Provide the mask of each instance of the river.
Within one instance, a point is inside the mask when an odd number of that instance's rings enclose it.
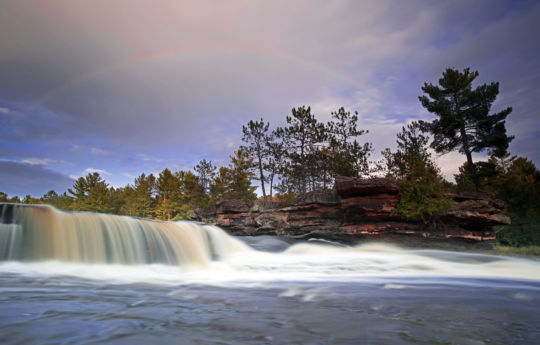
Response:
[[[352,247],[319,241],[289,243],[272,236],[232,238],[217,228],[189,223],[160,223],[115,216],[64,213],[48,208],[1,208],[0,247],[3,255],[0,264],[0,339],[2,344],[473,344],[540,344],[540,262],[529,259],[435,250],[416,250],[375,243]],[[169,251],[168,255],[159,255],[155,251]],[[36,237],[36,230],[47,235]],[[133,252],[138,247],[143,253]]]

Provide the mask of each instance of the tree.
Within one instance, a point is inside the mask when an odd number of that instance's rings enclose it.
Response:
[[[292,116],[286,116],[287,127],[276,129],[276,133],[283,141],[289,162],[288,169],[284,173],[287,175],[285,179],[293,183],[289,186],[296,186],[295,189],[302,193],[307,193],[310,181],[312,185],[313,190],[315,168],[313,165],[314,159],[308,159],[308,155],[312,156],[317,149],[325,139],[325,129],[323,124],[318,122],[314,115],[310,113],[312,108],[304,106],[292,109]]]
[[[285,153],[283,141],[281,141],[275,131],[265,137],[265,145],[268,156],[264,166],[264,169],[268,172],[269,192],[270,200],[273,201],[273,190],[275,177],[282,173],[284,169],[285,163]]]
[[[206,161],[206,159],[202,159],[194,168],[195,172],[197,172],[199,180],[205,193],[209,193],[210,189],[210,185],[212,180],[216,174],[216,166],[212,165],[212,161]]]
[[[420,123],[415,121],[402,128],[401,132],[396,135],[397,150],[393,157],[393,173],[397,178],[402,178],[414,169],[415,165],[426,165],[434,172],[436,169],[428,151],[428,147],[429,137],[422,133]]]
[[[254,192],[256,187],[251,185],[251,180],[254,176],[253,169],[254,167],[253,158],[248,158],[246,154],[241,150],[236,150],[234,156],[230,156],[231,162],[229,166],[230,180],[230,184],[228,187],[228,197],[233,199],[254,200],[256,199],[256,195]]]
[[[407,218],[414,219],[419,219],[426,223],[433,220],[447,212],[450,206],[450,200],[445,191],[443,180],[427,149],[429,138],[420,132],[421,124],[414,122],[402,128],[402,132],[397,134],[397,150],[394,154],[389,150],[384,152],[387,164],[388,175],[398,179],[400,186],[399,190],[400,200],[393,213],[400,214]]]
[[[147,218],[153,216],[153,206],[155,201],[153,197],[156,186],[156,180],[153,174],[147,175],[143,173],[139,176],[135,178],[133,186],[127,186],[124,192],[126,200],[126,207],[130,209],[130,215],[135,215],[138,217]]]
[[[434,135],[431,147],[438,153],[447,153],[457,149],[466,155],[469,170],[478,191],[480,186],[472,158],[472,153],[488,149],[490,153],[496,156],[501,156],[505,154],[509,144],[513,137],[506,135],[505,118],[513,111],[511,107],[490,115],[491,107],[499,92],[499,83],[484,84],[472,89],[472,83],[478,75],[478,71],[470,72],[468,67],[462,72],[456,69],[447,68],[439,82],[439,87],[425,82],[422,89],[427,95],[419,96],[420,103],[430,112],[435,114],[439,117],[431,122],[421,122],[425,129]]]
[[[180,192],[178,203],[179,204],[178,213],[174,219],[189,219],[191,213],[197,208],[204,205],[203,204],[207,197],[203,187],[198,177],[190,171],[180,171],[175,174],[179,182]]]
[[[41,199],[46,203],[54,205],[56,204],[59,198],[58,194],[53,190],[51,190],[49,191],[43,195]]]
[[[85,177],[81,177],[74,183],[73,188],[68,189],[68,192],[75,197],[75,203],[72,205],[78,210],[94,212],[110,212],[110,195],[107,183],[103,180],[98,172],[90,173]]]
[[[366,130],[361,130],[357,128],[358,118],[358,112],[352,114],[342,107],[336,112],[331,113],[333,121],[328,122],[327,126],[327,130],[329,141],[329,149],[331,156],[327,163],[331,166],[333,176],[339,175],[344,176],[357,176],[368,171],[368,163],[367,159],[372,151],[372,145],[369,143],[360,144],[356,138],[369,132]]]
[[[219,168],[218,173],[214,179],[210,186],[210,201],[215,202],[221,200],[226,199],[228,194],[229,188],[232,182],[231,172],[229,168],[223,166]]]
[[[178,202],[180,198],[180,183],[177,177],[171,173],[169,169],[165,168],[159,175],[156,182],[156,192],[158,200],[158,204],[156,208],[156,215],[161,219],[171,220],[174,216],[175,211],[178,209]]]
[[[246,155],[254,160],[257,166],[259,173],[259,179],[264,200],[266,203],[266,195],[264,169],[264,162],[269,152],[264,148],[269,127],[269,123],[265,123],[261,117],[260,121],[254,121],[250,120],[247,125],[242,127],[243,133],[242,141],[248,144],[247,146],[241,146],[241,149]]]

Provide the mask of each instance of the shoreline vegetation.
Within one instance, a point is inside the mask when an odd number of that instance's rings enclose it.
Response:
[[[449,68],[445,70],[437,85],[426,83],[421,88],[424,93],[419,99],[424,108],[433,114],[433,121],[413,121],[404,126],[396,138],[397,150],[384,149],[381,161],[370,161],[373,145],[360,139],[368,132],[358,127],[359,113],[349,111],[342,107],[331,113],[331,120],[326,123],[318,121],[309,106],[293,107],[284,127],[271,128],[270,124],[263,119],[248,122],[242,129],[244,144],[234,151],[227,166],[216,167],[211,161],[203,159],[191,170],[174,172],[166,168],[157,175],[141,173],[132,184],[119,188],[111,187],[96,171],[76,180],[72,188],[60,194],[53,190],[38,198],[28,195],[22,199],[0,192],[0,202],[19,202],[27,204],[50,204],[61,210],[98,212],[164,220],[190,219],[195,210],[209,208],[218,201],[228,199],[256,200],[255,190],[259,187],[263,195],[258,198],[268,207],[291,204],[295,198],[309,192],[331,190],[336,176],[364,177],[381,176],[395,179],[400,185],[400,201],[395,210],[396,215],[430,224],[445,214],[451,206],[447,191],[481,191],[491,194],[505,203],[507,215],[511,217],[513,223],[498,230],[495,252],[504,254],[527,255],[540,255],[540,172],[530,159],[509,154],[507,148],[514,137],[506,135],[505,120],[513,109],[509,107],[497,113],[491,113],[491,107],[499,92],[499,83],[471,86],[479,73],[466,69],[462,71]],[[455,176],[455,183],[444,180],[433,156],[459,150],[467,159]],[[473,162],[472,157],[473,152],[485,152],[489,154],[489,160]]]

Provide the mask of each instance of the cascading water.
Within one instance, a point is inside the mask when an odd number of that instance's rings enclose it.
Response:
[[[212,259],[225,257],[230,251],[247,250],[247,246],[232,238],[217,227],[186,222],[164,222],[95,213],[71,213],[61,212],[48,205],[0,204],[0,260],[36,261],[45,260],[54,260],[84,263],[143,264],[157,263],[186,266],[206,266]]]
[[[0,338],[3,344],[209,344],[479,344],[539,344],[540,261],[470,253],[433,250],[412,250],[378,243],[349,247],[303,242],[291,245],[277,238],[255,237],[245,239],[252,247],[216,227],[186,222],[163,222],[100,214],[60,212],[51,207],[0,203]]]

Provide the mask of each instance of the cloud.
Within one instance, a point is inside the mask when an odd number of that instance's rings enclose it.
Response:
[[[80,177],[84,177],[89,174],[95,173],[99,173],[101,175],[111,175],[111,173],[106,170],[103,169],[87,168],[79,174],[73,175],[68,176],[73,179],[77,179]]]
[[[112,152],[99,148],[96,147],[92,147],[91,150],[91,154],[98,155],[108,155],[112,154]]]
[[[6,114],[4,115],[10,114],[10,110],[8,108],[4,107],[0,107],[0,114]]]
[[[38,197],[43,195],[48,191],[52,189],[60,193],[65,191],[73,185],[73,180],[66,176],[39,165],[28,164],[24,163],[0,161],[0,190],[10,195],[16,195],[23,196],[27,194]]]
[[[241,126],[249,120],[262,117],[274,126],[283,125],[293,106],[310,105],[320,120],[325,121],[341,106],[360,113],[362,128],[371,130],[364,140],[373,141],[376,152],[394,145],[396,132],[409,119],[432,119],[417,100],[423,82],[436,82],[446,67],[479,69],[482,82],[499,81],[502,89],[496,107],[513,106],[514,111],[507,120],[508,132],[516,136],[510,150],[540,162],[537,110],[540,106],[538,94],[540,43],[531,32],[536,32],[540,21],[540,5],[534,2],[488,1],[463,2],[399,1],[275,1],[269,2],[233,1],[223,4],[212,1],[161,1],[157,4],[136,0],[130,1],[130,13],[126,16],[125,3],[108,1],[78,2],[8,1],[2,2],[0,14],[0,115],[5,108],[19,116],[0,116],[0,146],[25,155],[10,157],[17,160],[41,157],[72,162],[75,166],[69,175],[91,166],[99,166],[110,173],[115,185],[129,182],[123,172],[135,175],[174,166],[193,167],[202,157],[225,164],[235,146],[241,143]],[[454,165],[450,160],[441,160],[440,165]]]
[[[46,158],[27,158],[22,160],[19,162],[34,165],[42,165],[46,166],[53,165],[69,165],[69,162],[68,162],[61,160],[52,159]]]

